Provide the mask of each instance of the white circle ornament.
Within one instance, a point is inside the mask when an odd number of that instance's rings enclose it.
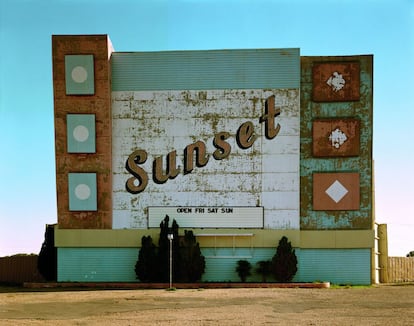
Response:
[[[88,128],[82,125],[77,125],[73,130],[73,136],[77,142],[85,142],[89,137],[89,132]]]
[[[78,83],[82,83],[85,82],[88,76],[88,74],[85,68],[81,66],[77,66],[72,69],[71,76],[74,82]]]
[[[80,184],[75,187],[75,196],[80,200],[85,200],[89,198],[91,194],[91,191],[89,186],[85,184]]]

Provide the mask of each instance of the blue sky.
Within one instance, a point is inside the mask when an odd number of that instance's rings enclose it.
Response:
[[[302,55],[349,55],[374,54],[374,146],[377,222],[388,224],[389,255],[404,255],[414,248],[414,179],[413,175],[414,155],[411,132],[414,125],[414,6],[414,0],[345,0],[341,1],[327,0],[273,0],[230,1],[222,0],[180,0],[174,1],[102,0],[0,0],[0,256],[22,253],[38,253],[44,238],[45,224],[57,222],[56,211],[51,34],[109,34],[116,51],[144,51],[299,47]]]

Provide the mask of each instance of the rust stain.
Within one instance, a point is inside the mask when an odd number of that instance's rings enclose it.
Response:
[[[313,65],[312,73],[313,93],[313,101],[320,102],[356,101],[360,99],[360,67],[358,62],[346,62],[344,63],[318,63]]]
[[[336,119],[318,119],[313,122],[313,155],[316,157],[337,157],[358,156],[360,151],[360,123],[358,119],[347,118],[341,119]]]
[[[301,113],[300,132],[301,138],[300,153],[300,229],[305,230],[346,229],[371,229],[373,221],[372,170],[372,132],[373,110],[373,70],[372,66],[373,56],[319,57],[301,57],[301,86],[300,99]],[[314,188],[313,173],[338,173],[351,171],[359,174],[359,208],[354,210],[315,210],[313,194]],[[350,76],[359,82],[359,86],[353,90],[343,87],[337,91],[332,91],[332,85],[326,84],[332,73],[336,71],[341,74],[347,86]],[[347,140],[337,148],[332,148],[332,144],[329,140],[329,133],[338,128],[346,134]],[[318,82],[320,89],[314,86]],[[327,95],[328,91],[335,94]],[[318,126],[319,121],[323,123]],[[314,93],[320,91],[318,95]]]

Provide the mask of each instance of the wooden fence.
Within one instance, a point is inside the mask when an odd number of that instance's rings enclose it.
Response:
[[[388,257],[388,264],[387,268],[388,272],[388,283],[409,282],[414,282],[414,257]]]
[[[37,267],[37,263],[38,255],[14,255],[16,256],[4,257],[0,257],[0,283],[20,284],[26,282],[39,282],[44,281],[43,277],[39,274]]]

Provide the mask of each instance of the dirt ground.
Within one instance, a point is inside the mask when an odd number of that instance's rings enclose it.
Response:
[[[172,291],[162,290],[122,290],[76,291],[70,290],[50,291],[18,291],[0,287],[0,325],[414,325],[414,285],[394,286],[386,286],[319,289],[286,288],[226,289],[180,289]]]

